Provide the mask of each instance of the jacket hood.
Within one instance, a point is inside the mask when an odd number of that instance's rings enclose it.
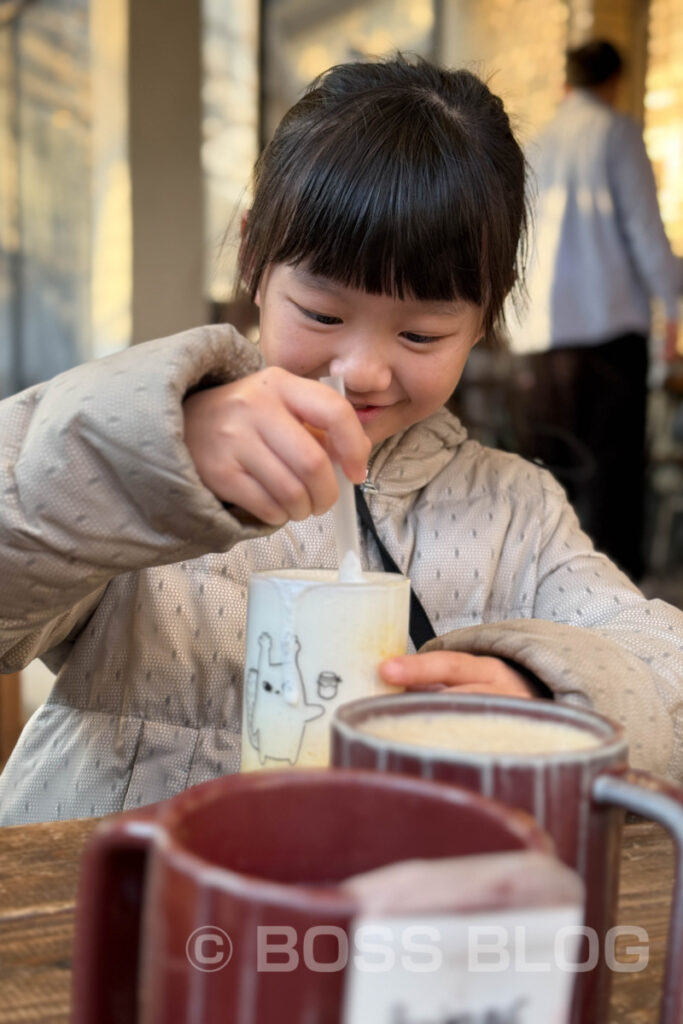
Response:
[[[422,488],[431,482],[451,460],[454,452],[467,438],[467,432],[458,419],[444,407],[433,415],[384,441],[373,450],[369,463],[368,482],[372,484],[381,476],[381,483],[378,488],[383,495],[400,497]]]

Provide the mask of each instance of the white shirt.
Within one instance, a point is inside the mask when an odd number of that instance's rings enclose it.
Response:
[[[528,277],[529,305],[519,321],[513,313],[508,316],[513,351],[530,352],[572,345],[596,345],[628,332],[650,333],[650,298],[657,297],[664,301],[668,318],[675,319],[682,275],[680,262],[673,254],[661,220],[652,169],[638,125],[628,117],[617,113],[586,90],[575,89],[564,99],[552,121],[527,153],[538,187]]]

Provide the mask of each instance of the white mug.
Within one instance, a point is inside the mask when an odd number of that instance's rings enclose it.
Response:
[[[289,569],[254,573],[249,580],[242,737],[242,771],[268,767],[313,766],[329,764],[330,721],[336,706],[358,698],[396,691],[379,680],[378,665],[385,658],[406,653],[409,621],[410,581],[400,574],[377,572],[363,573],[363,582],[339,582],[337,570]]]

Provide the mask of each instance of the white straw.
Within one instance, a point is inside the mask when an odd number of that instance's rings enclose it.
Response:
[[[360,567],[360,552],[353,484],[345,474],[340,464],[335,461],[334,467],[339,489],[339,496],[334,508],[338,559],[340,568],[348,563],[347,554],[351,552],[359,569]],[[327,384],[341,395],[345,395],[344,379],[339,375],[321,378],[321,383]]]

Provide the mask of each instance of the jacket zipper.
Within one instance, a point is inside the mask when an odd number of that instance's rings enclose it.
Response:
[[[371,479],[372,468],[377,455],[377,450],[371,456],[368,465],[367,477],[363,484],[360,485],[360,490],[365,494],[370,494],[379,493],[379,488]]]

